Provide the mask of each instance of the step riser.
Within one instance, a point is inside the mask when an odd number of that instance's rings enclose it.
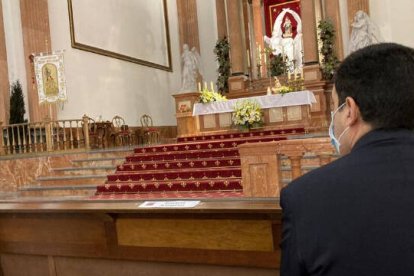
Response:
[[[48,180],[50,181],[42,180],[37,180],[37,183],[41,186],[46,186],[44,187],[53,186],[63,186],[90,185],[97,185],[104,184],[106,181],[106,177],[101,177],[103,178],[97,178],[79,179],[75,179],[55,180]]]
[[[205,170],[189,172],[175,172],[167,173],[163,172],[153,173],[146,173],[122,174],[108,175],[108,182],[114,182],[137,181],[148,181],[171,180],[183,180],[202,179],[206,178],[210,179],[219,178],[228,178],[241,177],[241,169],[228,169],[230,170],[216,171],[205,171]]]
[[[118,159],[114,160],[104,160],[86,161],[78,161],[72,162],[73,167],[94,167],[111,166],[115,166],[120,165],[124,163],[125,159]]]
[[[240,167],[241,164],[240,159],[234,159],[230,160],[226,160],[218,161],[220,160],[213,161],[215,160],[207,161],[193,161],[171,162],[157,162],[153,164],[141,164],[143,165],[137,164],[131,165],[125,164],[122,166],[118,167],[117,172],[129,172],[133,171],[138,172],[148,170],[160,170],[164,171],[166,170],[189,169],[193,169],[200,168],[207,169],[220,168],[224,166],[236,166]]]
[[[171,154],[167,153],[157,155],[145,156],[130,156],[126,158],[127,162],[153,162],[181,160],[195,160],[199,159],[218,158],[238,158],[239,154],[238,149],[233,149],[231,150],[221,150],[210,152],[195,152]]]
[[[279,137],[264,137],[255,139],[247,140],[241,140],[209,142],[200,142],[192,144],[182,144],[159,146],[151,147],[135,149],[134,151],[136,155],[162,153],[186,151],[213,150],[211,149],[226,149],[237,148],[237,146],[248,142],[250,143],[265,142],[285,140],[287,138],[277,136]]]
[[[53,174],[50,176],[58,176],[56,177],[63,176],[73,176],[92,175],[106,175],[114,173],[116,169],[115,168],[111,169],[102,169],[96,168],[98,169],[91,169],[83,170],[85,169],[73,170],[68,170],[62,171],[56,170],[58,171],[53,171]]]
[[[234,133],[222,134],[208,135],[196,136],[179,138],[178,137],[177,142],[181,143],[190,142],[215,140],[224,139],[233,139],[237,138],[257,136],[266,135],[284,135],[297,134],[301,134],[305,132],[305,129],[301,128],[295,128],[293,129],[273,130],[253,131],[246,133]]]
[[[240,180],[236,181],[226,181],[217,182],[211,181],[211,183],[205,182],[196,182],[192,181],[188,182],[170,184],[148,185],[142,185],[132,184],[128,185],[124,184],[114,185],[105,185],[97,187],[97,194],[114,193],[138,193],[161,192],[172,192],[195,191],[224,190],[241,190],[242,188]]]
[[[20,196],[23,197],[52,197],[71,196],[91,196],[95,194],[95,190],[36,190],[34,191],[21,191]]]

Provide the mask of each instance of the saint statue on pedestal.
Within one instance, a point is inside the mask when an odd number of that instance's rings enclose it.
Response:
[[[194,46],[190,51],[188,45],[184,43],[183,48],[183,52],[181,57],[182,61],[182,84],[180,92],[194,92],[198,90],[196,84],[199,72],[201,76],[201,58]]]
[[[356,12],[352,26],[352,31],[349,46],[349,54],[355,51],[370,45],[382,42],[383,40],[379,31],[375,24],[369,17],[365,12],[360,10]]]

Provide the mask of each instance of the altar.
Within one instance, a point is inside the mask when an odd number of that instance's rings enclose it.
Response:
[[[193,106],[191,106],[191,101],[187,101],[189,108],[183,108],[182,103],[177,105],[177,119],[180,118],[192,116],[195,124],[196,133],[218,132],[231,130],[234,126],[232,124],[232,115],[234,106],[238,101],[242,101],[248,99],[258,102],[262,107],[264,114],[264,128],[276,128],[297,127],[306,128],[310,125],[311,117],[311,105],[318,103],[312,91],[305,91],[291,92],[283,95],[279,94],[249,97],[245,98],[233,99],[225,101],[206,103],[207,104],[193,102]],[[178,123],[179,136],[186,136],[192,133],[185,133],[187,129],[180,128],[179,120]],[[178,112],[181,110],[186,110],[186,112]]]

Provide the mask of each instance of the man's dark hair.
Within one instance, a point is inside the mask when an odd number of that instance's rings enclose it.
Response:
[[[366,47],[352,54],[344,60],[338,69],[335,78],[335,85],[340,105],[345,102],[346,97],[352,97],[359,107],[363,120],[377,129],[390,129],[399,128],[414,129],[414,49],[392,43],[383,43]]]

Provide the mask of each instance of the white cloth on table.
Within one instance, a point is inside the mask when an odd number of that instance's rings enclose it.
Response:
[[[245,98],[234,99],[226,101],[218,102],[213,102],[204,104],[200,103],[195,103],[192,116],[234,112],[234,106],[237,101],[242,101],[247,99],[256,101],[260,104],[263,109],[268,108],[285,107],[290,106],[311,105],[317,101],[314,95],[311,91],[300,91],[298,92],[292,92],[282,95],[279,94],[275,95],[269,95],[253,97]]]

